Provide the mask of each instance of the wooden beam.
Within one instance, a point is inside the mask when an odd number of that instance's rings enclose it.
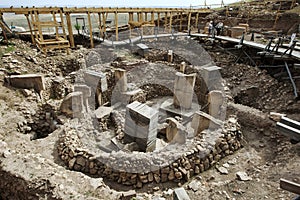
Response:
[[[90,12],[88,12],[88,18],[89,28],[90,38],[90,42],[91,48],[94,48],[94,43],[93,39],[92,26]]]
[[[25,14],[27,21],[31,36],[32,43],[35,44],[36,44],[35,41],[34,37],[34,33],[33,33],[31,24],[29,18],[28,14]]]
[[[118,41],[118,14],[119,13],[115,12],[115,27],[116,25],[115,29],[116,27],[115,31],[116,37],[116,41]]]
[[[161,12],[157,13],[158,16],[157,23],[158,28],[160,25],[160,13]]]
[[[73,29],[71,21],[70,13],[65,13],[66,15],[67,26],[68,28],[69,37],[71,48],[74,48],[75,46],[73,31]]]
[[[281,188],[290,192],[300,195],[300,184],[284,179],[280,179],[280,188]]]

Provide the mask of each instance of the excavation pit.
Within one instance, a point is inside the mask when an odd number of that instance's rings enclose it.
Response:
[[[58,153],[69,169],[83,172],[98,177],[102,177],[120,184],[140,188],[144,185],[151,183],[155,184],[169,182],[186,182],[193,176],[207,170],[222,158],[233,153],[241,147],[241,140],[242,136],[237,119],[233,116],[225,121],[226,101],[221,79],[216,81],[216,76],[210,77],[205,73],[210,66],[186,66],[184,74],[179,72],[182,61],[171,65],[167,62],[148,61],[136,62],[122,60],[123,65],[121,70],[115,60],[113,65],[119,68],[104,68],[90,67],[88,73],[91,74],[102,73],[100,84],[93,84],[91,97],[83,97],[81,115],[76,115],[60,132]],[[88,111],[95,104],[88,100],[94,96],[100,106],[94,111]],[[140,92],[127,98],[121,96],[131,92],[130,88],[134,88]],[[202,109],[206,110],[205,120],[196,114],[194,114]],[[106,82],[106,91],[102,90],[102,81]],[[211,65],[213,72],[218,73],[216,66]],[[81,80],[80,84],[86,84]],[[213,82],[213,86],[208,85]],[[84,106],[83,102],[88,102]],[[104,76],[106,80],[102,80]]]

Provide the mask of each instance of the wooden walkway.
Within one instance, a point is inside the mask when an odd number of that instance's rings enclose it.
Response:
[[[253,48],[264,50],[266,46],[265,44],[257,43],[258,42],[248,41],[244,40],[242,44]],[[226,36],[215,36],[215,39],[226,41],[234,43],[239,44],[240,40],[240,39],[233,38]],[[291,55],[294,58],[298,60],[300,60],[300,52],[294,49]],[[204,37],[208,38],[211,37],[206,34],[191,34],[192,37],[200,37],[204,38]],[[285,48],[280,47],[278,50],[279,55],[284,53],[287,49]]]
[[[123,41],[118,41],[106,40],[108,39],[103,40],[103,38],[101,38],[94,36],[93,37],[94,40],[102,42],[103,45],[110,46],[115,46],[126,45],[128,44],[137,42],[143,39],[150,39],[157,38],[170,37],[189,36],[188,33],[184,33],[180,32],[179,33],[169,34],[164,34],[150,35],[146,35],[135,37],[130,38],[132,39],[121,40]],[[90,37],[90,35],[85,33],[83,35],[86,37]]]

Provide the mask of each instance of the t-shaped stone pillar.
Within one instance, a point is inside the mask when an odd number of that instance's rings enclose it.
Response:
[[[125,143],[136,142],[139,147],[141,151],[147,152],[155,150],[156,146],[156,141],[158,121],[158,110],[152,108],[146,105],[136,101],[132,103],[127,105],[126,108],[125,130],[124,141]]]
[[[173,103],[176,109],[177,108],[190,109],[192,105],[192,101],[194,92],[194,87],[196,78],[196,74],[195,73],[187,75],[179,72],[177,72],[176,75],[174,87],[174,98]]]
[[[221,119],[223,115],[223,109],[222,107],[224,103],[225,99],[224,95],[223,95],[222,91],[216,90],[212,90],[214,91],[210,91],[208,95],[209,110],[209,114],[213,117],[217,119]]]
[[[122,92],[126,92],[127,90],[127,79],[126,70],[118,68],[119,69],[115,69],[115,73],[116,87],[118,90],[118,91]]]
[[[77,92],[82,92],[83,102],[84,105],[87,112],[89,112],[89,97],[91,97],[91,87],[90,87],[86,85],[74,85],[74,90],[75,92],[79,91]]]

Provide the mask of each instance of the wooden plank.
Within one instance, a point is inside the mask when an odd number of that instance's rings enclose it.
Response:
[[[300,195],[300,184],[284,179],[280,179],[280,188],[282,188],[283,189],[299,195]]]

